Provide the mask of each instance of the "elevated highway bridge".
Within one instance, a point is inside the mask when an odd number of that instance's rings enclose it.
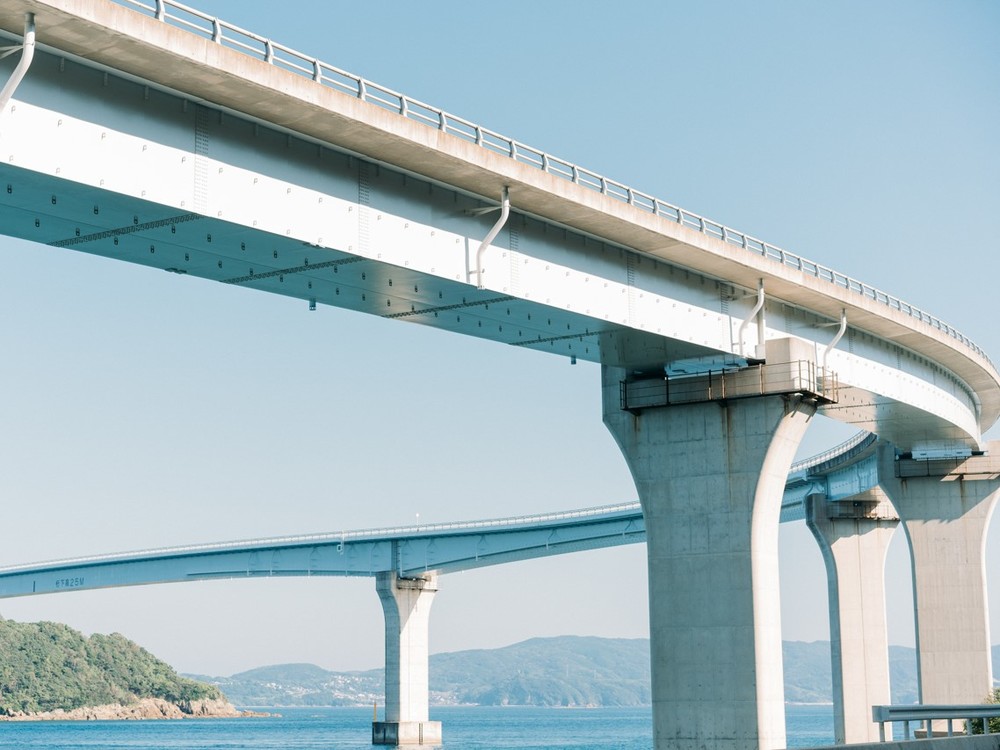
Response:
[[[632,502],[593,508],[520,517],[391,528],[332,532],[161,548],[4,567],[0,567],[0,598],[133,585],[249,577],[300,576],[372,576],[391,572],[401,578],[457,572],[492,565],[578,551],[645,542],[645,527],[640,503]],[[782,521],[803,520],[808,496],[820,496],[831,502],[846,501],[877,486],[877,471],[873,465],[875,437],[864,433],[828,452],[793,464],[782,503]]]
[[[907,532],[913,554],[923,701],[969,703],[989,687],[991,678],[982,564],[955,565],[952,549],[973,560],[995,502],[997,482],[983,433],[1000,417],[1000,374],[983,351],[940,319],[865,283],[254,34],[169,0],[6,0],[0,10],[0,29],[9,45],[0,73],[0,231],[14,237],[296,298],[311,306],[326,304],[602,364],[604,420],[628,460],[642,504],[649,556],[655,742],[658,747],[778,748],[784,745],[775,536],[792,456],[813,415],[819,412],[879,436],[878,487],[859,494],[862,506],[892,501]],[[389,732],[431,732],[425,708],[390,699]],[[740,656],[739,664],[691,647],[708,626]],[[397,575],[384,585],[397,613],[422,585]],[[825,515],[857,545],[867,538],[856,519]],[[875,731],[869,717],[855,731],[840,717],[839,739]],[[942,627],[947,612],[962,612],[968,628]],[[840,563],[830,545],[831,579]],[[736,701],[751,684],[753,700]]]

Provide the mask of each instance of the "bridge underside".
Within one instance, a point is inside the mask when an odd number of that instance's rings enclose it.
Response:
[[[540,309],[536,303],[426,273],[191,212],[181,212],[166,206],[0,163],[0,224],[6,234],[60,248],[65,248],[219,282],[414,323],[595,362],[601,361],[602,349],[612,358],[627,334],[632,345],[664,351],[663,338],[596,321],[589,316],[555,308]],[[670,356],[680,358],[712,354],[712,349],[672,341]]]
[[[6,234],[58,248],[69,249],[241,287],[297,298],[311,305],[325,304],[578,359],[641,370],[670,370],[682,376],[687,362],[696,370],[705,362],[731,366],[739,360],[714,348],[599,319],[588,310],[578,312],[492,289],[479,289],[467,279],[474,277],[474,248],[464,236],[455,255],[463,260],[456,279],[412,269],[406,259],[393,263],[325,246],[285,234],[278,234],[17,167],[0,162],[0,225]],[[839,388],[837,402],[823,406],[819,412],[866,430],[911,437],[903,446],[933,434],[935,442],[967,442],[966,432],[933,414],[847,383]],[[483,206],[482,202],[441,189],[462,219]],[[516,251],[499,249],[500,260],[508,267],[526,262]],[[400,237],[401,246],[375,255],[406,254],[407,237]],[[354,172],[365,168],[358,159],[342,157]],[[489,226],[488,219],[477,221],[477,230],[485,236]],[[516,241],[517,229],[507,229],[507,242]],[[530,220],[519,216],[512,221],[525,225]],[[524,270],[511,269],[513,279]]]

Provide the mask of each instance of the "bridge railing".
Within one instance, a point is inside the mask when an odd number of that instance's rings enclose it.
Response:
[[[872,720],[879,724],[880,741],[886,742],[885,723],[902,723],[904,728],[904,740],[911,739],[910,722],[916,722],[922,726],[927,738],[933,736],[932,722],[946,721],[946,736],[954,736],[954,721],[965,721],[965,733],[972,734],[972,721],[981,721],[984,733],[990,734],[990,719],[1000,717],[1000,706],[987,704],[949,705],[921,705],[878,705],[872,707]]]
[[[575,164],[524,144],[440,109],[358,76],[173,0],[111,0],[118,4],[135,9],[164,22],[370,103],[515,160],[621,201],[699,232],[858,294],[925,323],[963,344],[992,365],[986,353],[966,336],[949,324],[900,299],[853,278],[720,223],[691,212]]]
[[[0,567],[0,574],[9,574],[31,569],[110,562],[144,557],[232,551],[261,546],[295,546],[328,542],[348,542],[405,536],[416,537],[435,534],[517,530],[541,523],[597,520],[610,515],[640,511],[640,502],[634,501],[605,506],[514,517],[380,528],[274,537],[255,538],[223,542],[192,544],[115,553],[98,554],[26,564],[20,564]]]
[[[867,449],[877,440],[877,436],[873,433],[862,430],[847,440],[821,453],[806,458],[792,464],[788,473],[793,473],[818,466],[836,458],[840,461],[852,458],[859,453]]]

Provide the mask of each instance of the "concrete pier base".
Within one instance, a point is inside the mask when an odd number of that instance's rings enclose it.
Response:
[[[777,547],[779,513],[788,467],[816,408],[798,396],[776,395],[648,409],[636,414],[621,410],[621,391],[624,369],[603,367],[604,420],[629,464],[643,508],[647,530],[654,746],[658,750],[762,750],[785,747],[785,736]]]
[[[431,573],[417,578],[401,578],[393,572],[377,573],[376,587],[383,609],[385,624],[385,722],[374,721],[372,728],[372,743],[382,745],[424,745],[441,744],[442,734],[441,723],[429,721],[428,694],[429,658],[428,633],[430,608],[437,589],[437,576]]]
[[[834,708],[834,737],[837,744],[879,742],[879,727],[872,719],[871,706],[891,704],[884,576],[886,553],[899,521],[884,492],[877,488],[841,501],[829,502],[822,496],[810,496],[806,502],[806,522],[819,544],[827,570]]]
[[[442,725],[440,721],[409,722],[381,722],[375,721],[372,726],[372,745],[388,745],[392,746],[411,745],[437,746],[442,744]]]
[[[880,482],[897,510],[909,543],[912,565],[920,701],[925,704],[968,704],[981,702],[992,688],[989,618],[985,568],[985,543],[989,522],[1000,492],[1000,442],[991,442],[989,454],[963,460],[917,461],[904,458],[897,460],[892,445],[880,446]]]

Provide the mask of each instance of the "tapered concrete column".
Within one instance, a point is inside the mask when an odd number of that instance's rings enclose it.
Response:
[[[637,416],[621,410],[619,385],[626,372],[607,366],[603,368],[604,420],[625,455],[642,502],[647,533],[654,742],[656,750],[767,750],[785,747],[785,737],[777,546],[780,507],[788,468],[815,408],[798,397],[769,396],[647,409]]]
[[[417,578],[401,579],[393,572],[377,574],[376,587],[383,609],[385,624],[385,721],[373,721],[373,744],[388,745],[441,745],[441,721],[429,721],[428,695],[429,655],[428,643],[430,606],[437,589],[437,575],[430,574]]]
[[[880,446],[880,483],[897,509],[911,552],[920,699],[925,704],[979,703],[992,688],[989,618],[985,571],[985,542],[990,519],[1000,493],[1000,443],[992,442],[988,456],[975,457],[962,461],[932,461],[896,460],[892,445]]]
[[[809,496],[806,501],[806,522],[819,544],[826,566],[828,586],[834,709],[835,742],[839,744],[874,742],[879,741],[879,727],[872,720],[871,706],[891,704],[884,576],[886,553],[899,520],[883,491],[877,488],[845,500],[830,502],[822,496]]]

